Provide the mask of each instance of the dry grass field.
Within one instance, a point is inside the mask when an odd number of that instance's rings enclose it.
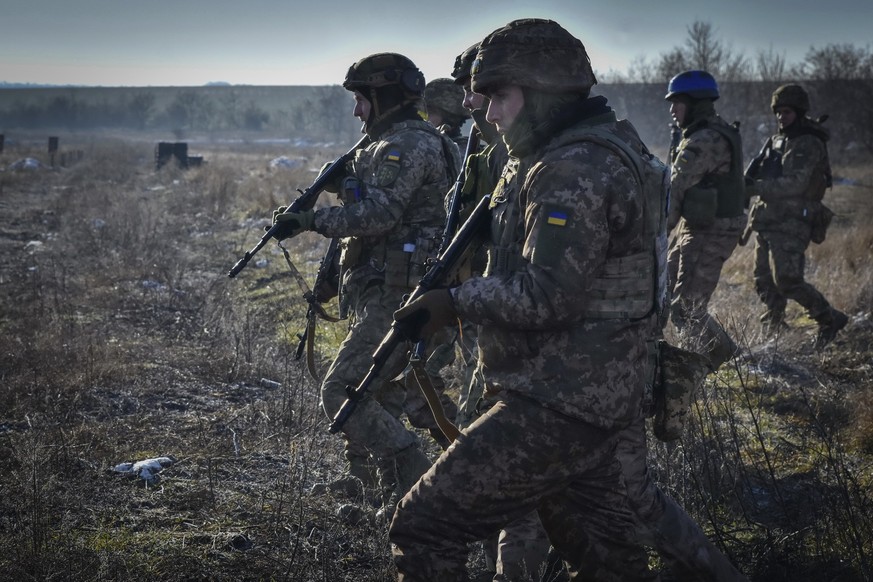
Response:
[[[116,136],[79,136],[60,143],[84,150],[84,159],[71,166],[14,172],[8,166],[27,155],[47,161],[43,151],[22,141],[0,155],[0,476],[0,580],[187,580],[386,581],[394,577],[385,529],[348,510],[355,496],[312,488],[342,475],[341,440],[327,432],[327,419],[318,407],[317,387],[294,354],[306,307],[276,244],[268,244],[236,279],[226,272],[259,238],[273,208],[289,201],[314,178],[313,170],[349,147],[303,149],[259,142],[197,144],[206,164],[186,171],[171,166],[155,171],[152,142]],[[763,339],[756,319],[761,308],[751,282],[752,244],[738,249],[727,266],[711,308],[743,346],[743,355],[709,377],[694,403],[692,421],[683,440],[668,444],[652,441],[651,470],[663,488],[681,502],[739,567],[755,582],[873,580],[873,217],[873,166],[846,166],[834,159],[836,175],[845,179],[825,199],[839,214],[826,242],[808,251],[808,279],[852,318],[846,329],[821,353],[811,349],[815,326],[793,304],[788,314],[791,329],[774,340]],[[308,233],[286,244],[299,269],[310,282],[327,241]],[[343,323],[321,323],[316,340],[320,365],[328,361],[345,331]],[[118,471],[118,465],[160,457],[171,458],[151,483]],[[280,155],[304,161],[296,170],[271,168],[269,162]],[[482,574],[481,551],[470,550],[471,573]]]

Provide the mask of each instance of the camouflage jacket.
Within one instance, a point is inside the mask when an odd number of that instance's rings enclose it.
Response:
[[[646,342],[650,328],[650,320],[586,319],[586,293],[602,273],[607,259],[638,254],[649,245],[644,239],[644,208],[641,191],[632,171],[612,149],[587,140],[560,144],[560,134],[537,153],[520,160],[511,157],[492,196],[492,247],[507,246],[516,248],[517,259],[506,265],[495,264],[490,256],[487,275],[470,279],[452,291],[459,315],[480,325],[480,360],[489,390],[514,391],[558,412],[606,428],[625,426],[638,416],[646,372]],[[636,132],[619,136],[637,150],[642,150]],[[615,119],[598,126],[618,132]]]
[[[827,188],[827,175],[830,170],[826,145],[827,134],[805,131],[796,133],[780,133],[772,138],[773,149],[777,154],[781,151],[781,175],[771,179],[756,180],[754,193],[759,197],[752,211],[752,227],[758,231],[776,231],[795,235],[801,238],[809,238],[809,217],[816,211]]]
[[[744,196],[742,189],[742,151],[737,152],[739,159],[734,163],[734,152],[731,144],[722,132],[727,131],[736,131],[717,115],[713,115],[685,131],[671,162],[671,177],[670,210],[667,226],[668,232],[673,230],[682,215],[683,205],[688,190],[699,185],[705,185],[716,176],[725,177],[733,170],[735,174],[732,187],[741,191],[736,194],[738,210],[734,215],[743,215],[742,209]],[[722,222],[729,222],[732,216],[718,219]]]
[[[316,210],[313,230],[329,238],[345,238],[343,271],[359,271],[358,276],[381,277],[392,257],[400,257],[421,264],[437,250],[446,217],[443,202],[445,194],[454,182],[461,164],[456,145],[425,121],[414,120],[395,124],[366,148],[358,151],[348,170],[349,175],[357,179],[355,191],[340,192],[344,204]]]

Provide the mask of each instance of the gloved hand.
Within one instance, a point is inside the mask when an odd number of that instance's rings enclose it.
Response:
[[[274,236],[280,241],[296,236],[305,231],[312,230],[314,217],[314,211],[313,209],[296,212],[286,213],[287,206],[281,206],[276,210],[272,212],[272,224],[277,226]],[[270,226],[264,229],[269,230]]]
[[[451,293],[447,288],[428,291],[402,307],[394,313],[395,327],[402,336],[410,341],[416,341],[427,338],[444,327],[456,321],[458,316]]]

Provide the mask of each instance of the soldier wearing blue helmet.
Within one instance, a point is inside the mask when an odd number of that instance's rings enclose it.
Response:
[[[723,265],[736,247],[745,224],[745,198],[742,145],[737,125],[726,123],[716,112],[713,104],[720,96],[718,85],[712,74],[701,70],[690,70],[677,75],[670,80],[665,98],[670,104],[670,112],[681,133],[681,140],[671,155],[671,204],[667,227],[669,232],[674,232],[668,257],[671,297],[670,317],[680,336],[681,347],[700,353],[708,358],[713,371],[735,354],[737,346],[718,321],[708,313],[708,303],[717,285]]]

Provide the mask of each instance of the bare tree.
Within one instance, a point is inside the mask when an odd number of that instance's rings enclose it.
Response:
[[[771,44],[767,52],[759,50],[756,58],[757,78],[764,81],[780,83],[786,78],[786,61],[784,53],[781,54],[775,53]]]
[[[651,83],[660,82],[661,78],[655,64],[650,62],[643,54],[634,58],[629,65],[627,78],[629,82]]]
[[[688,36],[682,46],[678,46],[661,55],[655,67],[658,81],[665,81],[684,70],[697,69],[708,71],[721,81],[731,81],[746,80],[751,76],[749,62],[742,53],[735,53],[715,36],[711,23],[696,21],[687,28]]]
[[[811,47],[806,56],[805,61],[796,68],[797,76],[813,80],[831,81],[838,80],[856,80],[870,77],[871,60],[873,56],[869,49],[860,48],[850,44],[831,44],[819,49]]]

